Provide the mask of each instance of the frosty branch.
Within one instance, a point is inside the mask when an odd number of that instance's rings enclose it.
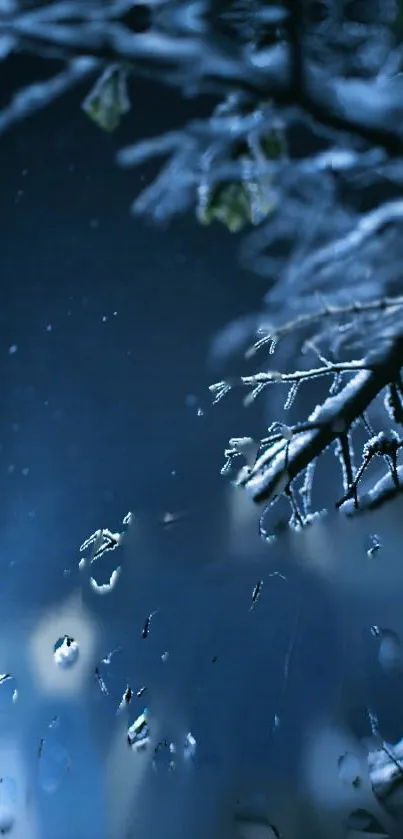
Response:
[[[268,291],[256,341],[247,354],[249,359],[268,345],[279,369],[287,358],[313,348],[321,365],[281,373],[266,368],[253,375],[234,377],[211,388],[217,399],[233,387],[247,388],[246,404],[272,384],[290,386],[289,404],[303,383],[329,376],[333,380],[328,398],[303,421],[288,428],[277,421],[261,444],[257,458],[240,482],[256,501],[264,503],[283,492],[291,502],[293,521],[304,522],[295,497],[295,486],[302,477],[307,498],[314,467],[321,453],[335,444],[343,470],[343,494],[337,504],[344,509],[365,507],[358,485],[376,454],[385,458],[389,474],[367,502],[370,506],[400,488],[400,467],[396,464],[401,443],[396,427],[403,424],[402,380],[403,305],[401,271],[403,252],[401,187],[403,183],[403,35],[401,2],[365,1],[365,15],[334,0],[263,1],[153,0],[147,4],[125,0],[51,1],[0,0],[0,57],[5,61],[14,52],[28,52],[60,61],[60,73],[17,93],[0,115],[0,132],[85,79],[95,79],[81,107],[100,128],[111,132],[130,111],[130,79],[143,75],[191,95],[212,94],[217,102],[210,114],[162,136],[139,141],[118,152],[118,164],[129,169],[157,156],[164,160],[158,176],[134,201],[133,212],[160,222],[191,209],[202,224],[221,223],[231,232],[248,231],[240,249],[246,266],[267,279]],[[386,388],[389,431],[374,433],[367,415]],[[366,427],[368,439],[358,470],[354,465],[352,434],[360,421]]]
[[[403,424],[403,384],[401,378],[401,369],[403,365],[403,336],[391,342],[386,350],[369,354],[365,359],[339,364],[329,364],[322,367],[286,374],[271,372],[220,382],[210,388],[217,401],[234,386],[252,387],[252,395],[257,395],[262,388],[274,383],[295,384],[325,375],[355,374],[339,392],[330,396],[310,414],[307,421],[290,427],[284,426],[264,440],[261,445],[263,451],[257,456],[252,468],[242,471],[239,481],[257,503],[269,503],[277,496],[290,489],[296,478],[306,473],[323,451],[333,444],[337,444],[343,471],[344,496],[335,505],[339,508],[352,497],[355,509],[359,507],[357,488],[366,468],[374,456],[378,454],[385,458],[391,475],[392,489],[384,482],[378,488],[378,495],[371,494],[371,508],[401,489],[400,480],[401,474],[397,466],[397,454],[403,444],[396,432],[382,433],[372,436],[364,448],[362,464],[354,474],[350,441],[351,429],[362,419],[366,422],[366,411],[384,389],[388,388],[388,407],[391,420]],[[235,449],[232,454],[240,453]]]
[[[386,298],[371,300],[362,303],[356,302],[340,306],[325,305],[322,309],[298,316],[276,328],[265,325],[266,334],[252,345],[246,352],[246,357],[251,357],[267,345],[274,345],[282,338],[299,330],[320,324],[332,318],[339,322],[343,316],[361,316],[371,312],[375,312],[399,311],[403,305],[403,297]]]
[[[217,37],[220,10],[207,1],[189,4],[180,0],[169,4],[156,0],[147,4],[128,0],[93,0],[85,4],[70,0],[26,5],[22,0],[3,3],[0,9],[0,38],[3,58],[16,49],[59,58],[68,62],[77,57],[90,57],[104,63],[123,63],[139,72],[144,70],[179,86],[195,85],[198,92],[212,87],[223,92],[236,88],[270,99],[283,109],[296,106],[333,131],[351,133],[394,154],[400,154],[402,141],[401,119],[397,120],[396,107],[401,91],[396,76],[392,81],[385,72],[373,78],[334,76],[329,66],[310,54],[309,41],[321,37],[320,29],[312,24],[309,2],[250,3],[250,25],[256,28],[256,40],[249,44]],[[400,46],[391,41],[385,45],[389,68],[398,65],[401,58]],[[323,8],[331,21],[333,3],[323,2]],[[385,35],[389,23],[387,13],[380,22]],[[244,30],[248,25],[248,13],[244,10]],[[277,38],[264,39],[277,31]],[[346,25],[345,36],[352,38]]]

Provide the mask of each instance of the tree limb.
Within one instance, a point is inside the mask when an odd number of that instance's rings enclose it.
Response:
[[[384,148],[391,155],[400,155],[403,149],[403,128],[402,81],[397,75],[391,78],[385,73],[374,79],[335,77],[306,54],[305,45],[311,34],[304,25],[304,6],[300,2],[288,0],[288,43],[283,40],[252,52],[246,51],[232,39],[218,37],[213,5],[206,0],[197,7],[197,25],[189,26],[179,34],[165,31],[158,18],[159,4],[153,2],[150,26],[147,31],[133,32],[124,20],[129,8],[136,5],[117,0],[111,3],[95,2],[87,5],[71,0],[65,3],[55,1],[35,9],[25,9],[18,3],[5,14],[0,12],[0,39],[13,43],[19,51],[53,54],[67,61],[75,57],[86,56],[109,62],[127,61],[139,71],[163,76],[164,81],[179,86],[193,86],[196,93],[238,89],[270,100],[282,109],[297,108],[318,124],[334,132],[353,135],[369,144]]]
[[[240,483],[256,503],[264,503],[283,491],[306,467],[355,423],[387,384],[396,379],[403,364],[403,336],[394,340],[385,351],[368,360],[368,370],[359,371],[337,395],[328,397],[309,417],[309,421],[315,424],[312,429],[302,433],[288,442],[286,447],[273,456],[270,448],[259,457],[250,472],[242,477]]]

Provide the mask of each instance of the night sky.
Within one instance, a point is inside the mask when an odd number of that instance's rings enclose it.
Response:
[[[51,557],[49,544],[60,539],[67,554],[75,551],[82,538],[95,527],[110,526],[130,508],[175,509],[221,489],[222,448],[230,435],[248,432],[247,423],[234,428],[234,402],[210,411],[209,383],[222,375],[207,365],[209,343],[215,332],[233,318],[257,309],[265,289],[265,284],[237,267],[235,238],[218,228],[201,229],[189,215],[159,229],[130,215],[131,202],[157,171],[155,163],[138,170],[121,171],[113,162],[117,149],[131,142],[181,125],[189,118],[207,113],[212,101],[183,100],[177,93],[138,78],[132,85],[132,111],[116,134],[106,135],[90,122],[79,108],[88,83],[0,137],[1,169],[0,215],[1,219],[0,350],[1,401],[0,422],[0,483],[2,502],[0,516],[3,549],[12,563],[31,560],[33,554]],[[0,103],[6,103],[13,90],[50,72],[47,62],[19,57],[8,62],[9,72],[2,80]]]

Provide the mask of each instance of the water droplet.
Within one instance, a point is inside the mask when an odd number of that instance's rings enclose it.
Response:
[[[197,416],[201,416],[205,415],[203,410],[198,404],[199,401],[197,396],[193,394],[190,394],[186,396],[185,402],[187,407],[194,409],[196,409],[196,412]]]
[[[175,758],[176,752],[176,748],[174,743],[167,740],[159,742],[155,748],[153,759],[153,768],[157,771],[173,771],[176,766]]]
[[[90,585],[93,591],[98,595],[103,596],[110,593],[115,587],[118,581],[121,571],[121,567],[119,566],[113,570],[107,583],[98,583],[94,577],[90,577]],[[81,561],[80,559],[79,568],[82,568]]]
[[[370,534],[369,539],[367,543],[368,547],[366,547],[366,550],[368,558],[372,558],[381,548],[381,544],[379,538],[376,534]]]
[[[372,814],[363,808],[359,808],[351,812],[347,818],[345,825],[348,831],[361,832],[365,835],[369,836],[369,835],[387,839],[386,835],[380,824]]]
[[[5,777],[0,778],[0,834],[5,836],[10,834],[15,825],[17,809],[17,784],[13,778]]]
[[[280,839],[281,834],[277,828],[268,821],[266,817],[255,814],[240,814],[236,815],[234,820],[236,827],[236,834],[239,839]]]
[[[124,691],[120,702],[117,711],[118,714],[122,713],[123,710],[128,707],[133,697],[133,692],[130,686],[128,684]]]
[[[60,720],[56,716],[50,724],[47,729],[45,737],[41,739],[38,752],[39,760],[38,771],[40,787],[49,794],[53,793],[57,790],[64,778],[66,773],[70,767],[69,755],[61,740]]]
[[[148,721],[148,710],[146,707],[141,714],[136,719],[132,725],[128,727],[127,736],[127,741],[130,747],[135,751],[142,751],[148,747],[150,738],[150,733]]]
[[[79,645],[71,636],[65,635],[57,640],[54,646],[54,659],[57,666],[62,669],[69,669],[77,662],[79,654]]]
[[[17,684],[16,679],[10,674],[0,674],[0,713],[9,710],[16,701],[18,697]]]
[[[379,663],[386,673],[403,673],[403,653],[399,636],[393,630],[387,629],[383,629],[377,626],[372,626],[370,630],[373,636],[379,639],[378,659]]]
[[[183,755],[186,760],[193,759],[196,753],[197,745],[196,740],[190,731],[186,735],[184,744],[183,749]]]
[[[122,700],[123,687],[121,675],[118,667],[116,669],[114,660],[115,654],[121,652],[123,648],[118,648],[109,652],[103,659],[98,662],[94,672],[95,679],[102,694],[109,697],[112,705],[116,708]]]
[[[357,757],[352,752],[345,752],[338,760],[338,770],[339,778],[344,784],[355,787],[359,786],[361,780],[360,776],[361,772],[360,767],[360,763]]]

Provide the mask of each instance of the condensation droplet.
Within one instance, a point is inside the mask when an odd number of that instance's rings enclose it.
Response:
[[[0,835],[5,836],[10,835],[16,823],[17,809],[17,785],[14,779],[9,777],[2,777],[0,780]]]
[[[18,697],[17,684],[16,679],[10,674],[0,674],[0,713],[9,710],[16,701]]]
[[[42,789],[49,794],[53,794],[58,789],[70,767],[69,755],[61,740],[61,730],[59,717],[54,717],[48,727],[45,736],[40,741],[38,753],[39,761],[38,770],[39,782]]]
[[[71,636],[65,635],[57,640],[54,646],[54,659],[57,666],[62,669],[68,669],[75,665],[79,656],[79,645]]]
[[[186,760],[192,759],[195,757],[197,746],[197,742],[191,731],[186,734],[183,750],[183,755]]]
[[[148,747],[150,738],[150,733],[148,721],[148,710],[146,707],[127,730],[127,741],[130,747],[135,751],[142,751]]]
[[[176,767],[176,763],[175,759],[176,753],[176,748],[174,743],[167,740],[163,740],[158,743],[154,750],[154,754],[152,764],[155,771],[173,771]]]
[[[360,763],[357,757],[352,752],[347,752],[338,758],[338,770],[339,778],[344,784],[355,787],[359,786],[361,780],[360,775]]]

